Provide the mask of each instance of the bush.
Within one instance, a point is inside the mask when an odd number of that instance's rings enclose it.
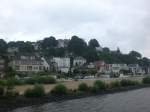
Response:
[[[45,95],[44,87],[41,85],[35,85],[34,88],[30,89],[27,89],[24,94],[25,97],[41,97]]]
[[[133,86],[138,85],[138,83],[139,82],[130,80],[124,79],[120,81],[122,87]]]
[[[111,89],[120,88],[121,86],[121,85],[120,81],[114,81],[110,83],[109,86]]]
[[[78,86],[78,90],[82,92],[84,92],[89,91],[89,88],[86,83],[82,83]]]
[[[68,92],[68,90],[66,86],[62,84],[60,84],[56,85],[51,91],[51,94],[54,95],[66,95]]]
[[[106,89],[106,85],[105,82],[98,80],[96,82],[95,80],[93,87],[91,88],[92,92],[98,92],[102,90],[105,90]]]
[[[9,86],[13,85],[11,86],[18,85],[23,85],[25,83],[21,80],[19,80],[15,78],[11,78],[6,81],[6,85],[11,85]]]
[[[36,83],[41,84],[52,84],[56,83],[56,82],[55,78],[48,76],[39,76],[37,77],[33,77],[25,80],[25,83],[28,84],[38,84]]]
[[[56,82],[55,78],[48,76],[44,77],[38,77],[37,79],[37,83],[44,84],[52,84],[56,83]]]
[[[143,84],[150,84],[150,76],[146,76],[148,77],[144,77],[142,81]]]
[[[33,78],[25,79],[25,83],[28,84],[36,84],[37,83],[36,79],[32,77]]]
[[[94,86],[96,86],[100,89],[102,90],[106,89],[106,85],[105,82],[98,80],[94,82]]]

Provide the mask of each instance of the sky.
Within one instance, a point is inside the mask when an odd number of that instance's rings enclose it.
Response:
[[[57,39],[62,38],[71,38],[71,36],[76,35],[86,40],[87,41],[93,38],[97,39],[102,47],[108,47],[113,50],[117,49],[118,46],[122,52],[127,53],[132,50],[135,50],[146,56],[150,58],[150,49],[149,51],[150,46],[149,41],[150,43],[150,0],[0,0],[0,37],[8,41],[15,41],[19,40],[30,41],[34,41],[43,39],[44,37],[55,36]]]

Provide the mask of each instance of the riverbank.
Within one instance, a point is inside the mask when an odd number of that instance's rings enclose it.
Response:
[[[123,78],[102,78],[88,79],[84,79],[76,81],[72,80],[59,80],[58,83],[61,84],[65,85],[68,89],[73,89],[73,90],[78,88],[79,84],[84,83],[85,83],[89,86],[92,86],[95,81],[98,80],[104,81],[105,83],[109,83],[115,81],[119,81],[123,79],[131,80],[133,81],[137,81],[141,82],[143,78],[144,77],[125,77]],[[27,89],[32,88],[35,86],[33,85],[17,85],[19,86],[15,86],[14,90],[15,89],[21,96]],[[53,89],[57,84],[57,83],[55,84],[45,84],[43,85],[46,93],[47,93]]]
[[[128,91],[130,90],[134,90],[144,88],[150,87],[150,84],[145,84],[147,85],[143,84],[145,85],[132,86],[128,87],[124,87],[113,89],[102,91],[95,93],[90,93],[76,94],[72,94],[59,97],[53,96],[48,96],[48,95],[43,97],[35,98],[27,98],[23,96],[19,96],[14,98],[8,98],[4,97],[0,98],[1,99],[0,102],[0,112],[5,112],[10,111],[17,108],[30,106],[37,105],[41,105],[46,103],[53,102],[69,100],[83,98],[93,96],[97,96],[95,95],[101,96],[103,95],[115,93]]]

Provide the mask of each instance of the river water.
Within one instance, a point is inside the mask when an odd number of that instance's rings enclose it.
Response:
[[[111,94],[100,96],[96,96],[85,98],[72,100],[60,102],[55,102],[42,105],[32,106],[30,107],[20,108],[10,112],[150,112],[150,88],[143,88],[145,89],[141,89],[130,91],[124,92]]]

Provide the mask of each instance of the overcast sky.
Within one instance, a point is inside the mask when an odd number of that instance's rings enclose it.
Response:
[[[57,38],[69,38],[73,35],[76,35],[86,40],[87,41],[91,38],[95,38],[100,41],[101,46],[105,47],[106,46],[112,49],[116,49],[118,47],[125,53],[131,50],[136,50],[140,52],[145,56],[150,57],[150,23],[150,0],[0,0],[0,38],[6,39],[7,41],[22,40],[28,40],[35,41],[52,35]]]

